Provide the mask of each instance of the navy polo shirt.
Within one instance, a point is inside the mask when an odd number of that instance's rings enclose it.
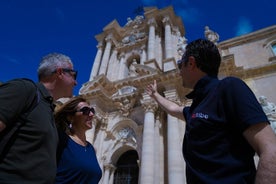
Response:
[[[183,153],[186,163],[186,177],[189,184],[207,183],[212,184],[227,184],[254,183],[256,172],[253,156],[255,152],[242,135],[245,129],[251,125],[263,122],[268,122],[268,120],[255,96],[248,86],[240,79],[232,77],[228,77],[222,80],[207,76],[199,80],[194,89],[187,97],[193,100],[192,106],[183,108],[183,113],[186,120],[186,129],[183,144]]]

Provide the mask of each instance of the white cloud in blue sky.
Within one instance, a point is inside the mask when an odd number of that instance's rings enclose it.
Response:
[[[0,58],[2,58],[4,59],[0,62],[7,62],[15,64],[21,64],[21,62],[14,58],[10,56],[6,55],[0,55]]]
[[[236,36],[244,35],[245,34],[249,33],[253,31],[253,27],[249,19],[245,17],[240,17],[237,24],[235,31]]]

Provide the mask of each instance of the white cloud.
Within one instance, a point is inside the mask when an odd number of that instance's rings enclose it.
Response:
[[[1,55],[0,57],[4,59],[2,60],[5,62],[7,62],[15,64],[21,64],[21,62],[14,58],[7,55]]]
[[[235,32],[236,36],[238,36],[252,32],[253,28],[253,27],[249,19],[245,17],[240,17],[238,21],[238,24],[237,24]]]

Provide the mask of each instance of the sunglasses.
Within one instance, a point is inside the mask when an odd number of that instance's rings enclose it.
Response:
[[[84,116],[85,115],[89,115],[91,111],[94,115],[95,114],[95,110],[92,106],[91,108],[89,107],[82,107],[81,109],[76,111],[77,112],[82,112]]]
[[[178,60],[177,62],[177,66],[180,71],[182,68],[182,64],[184,63],[183,60]]]
[[[77,78],[77,73],[79,73],[75,70],[74,70],[67,68],[61,68],[62,71],[70,74],[74,79],[75,81]],[[56,70],[51,73],[55,73],[58,71]]]
[[[79,73],[75,70],[64,68],[61,69],[63,70],[61,71],[66,72],[73,76],[74,80],[78,79],[77,78],[77,73]]]

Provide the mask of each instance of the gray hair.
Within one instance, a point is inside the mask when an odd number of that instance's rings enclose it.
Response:
[[[39,80],[47,76],[53,75],[51,74],[58,68],[67,67],[70,65],[74,66],[73,65],[73,64],[70,58],[70,57],[67,56],[63,54],[59,53],[50,53],[42,58],[39,65],[37,72],[38,74],[38,78]]]

